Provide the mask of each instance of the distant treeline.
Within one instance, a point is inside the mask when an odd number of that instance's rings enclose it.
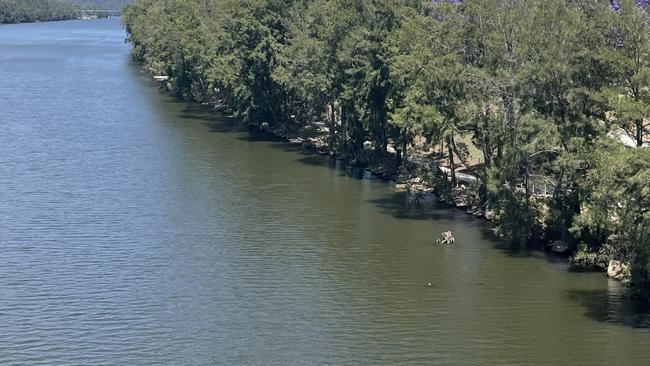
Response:
[[[63,20],[74,19],[80,17],[80,11],[77,6],[67,3],[63,3],[52,0],[0,0],[0,24],[15,23],[20,23]]]
[[[129,4],[133,3],[133,0],[57,0],[62,1],[78,5],[80,5],[85,8],[89,5],[100,9],[111,10],[121,10],[125,6]]]
[[[470,167],[479,181],[468,188],[476,206],[496,213],[497,233],[517,244],[563,240],[577,253],[572,262],[578,267],[606,267],[611,258],[631,264],[631,281],[639,288],[650,289],[650,149],[646,149],[650,115],[650,28],[646,1],[620,0],[479,0],[450,1],[386,0],[139,0],[125,9],[124,20],[134,55],[153,73],[169,76],[168,87],[184,98],[221,106],[250,124],[299,135],[316,123],[329,126],[328,148],[354,165],[368,165],[367,154],[398,160],[401,176],[413,176],[425,164],[437,172],[424,178],[441,193],[458,191],[454,171],[459,165]],[[431,155],[431,151],[445,151],[444,155]]]

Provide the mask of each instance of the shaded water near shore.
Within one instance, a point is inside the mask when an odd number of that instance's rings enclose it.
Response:
[[[409,204],[406,196],[393,194],[384,182],[352,178],[328,165],[327,158],[311,155],[274,139],[249,134],[232,119],[167,96],[131,62],[118,19],[0,26],[0,351],[0,365],[64,364],[193,365],[229,364],[284,365],[334,364],[547,365],[646,365],[650,357],[650,315],[621,299],[621,287],[600,274],[567,273],[565,263],[537,253],[514,250],[489,238],[489,228],[456,210]],[[435,246],[434,237],[446,229],[455,232],[455,247]]]

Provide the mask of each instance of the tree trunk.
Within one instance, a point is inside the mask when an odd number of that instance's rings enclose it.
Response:
[[[639,119],[635,122],[636,132],[636,143],[637,147],[642,147],[643,143],[643,131],[644,133],[643,119]]]
[[[451,185],[453,189],[457,186],[457,182],[455,172],[455,168],[453,152],[452,146],[453,144],[453,132],[447,139],[448,151],[449,165],[451,180]]]
[[[497,137],[495,142],[496,144],[496,155],[493,161],[496,166],[499,167],[501,166],[503,159],[503,152],[504,154],[503,148],[504,142],[502,138]]]
[[[404,160],[408,163],[407,146],[407,142],[408,142],[407,138],[407,134],[406,129],[403,133],[402,144],[402,152]]]
[[[397,149],[396,152],[397,164],[397,168],[398,172],[399,170],[402,165],[403,161],[402,160],[402,151],[401,149]]]
[[[518,112],[515,98],[511,90],[507,90],[503,97],[503,101],[505,108],[505,113],[506,123],[508,130],[509,136],[509,143],[514,146],[515,143],[516,131],[518,127]]]
[[[490,166],[491,164],[491,155],[490,142],[488,137],[484,135],[483,140],[483,148],[484,164],[486,168]]]
[[[329,147],[332,152],[334,152],[335,135],[336,129],[336,113],[334,104],[330,104],[330,121],[329,142]]]
[[[527,203],[530,203],[530,199],[531,195],[530,190],[530,178],[529,174],[528,163],[526,163],[525,174],[524,178],[525,198]]]

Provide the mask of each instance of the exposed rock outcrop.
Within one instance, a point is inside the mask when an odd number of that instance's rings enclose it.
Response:
[[[486,210],[484,216],[488,221],[492,221],[496,219],[496,212],[493,210]]]

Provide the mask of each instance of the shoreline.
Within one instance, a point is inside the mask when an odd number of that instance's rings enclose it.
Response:
[[[476,214],[496,217],[495,234],[520,247],[539,247],[566,254],[579,253],[572,264],[602,267],[606,247],[611,247],[609,260],[619,259],[633,266],[632,286],[650,293],[650,244],[646,239],[650,223],[642,207],[650,206],[650,199],[638,187],[648,180],[650,150],[627,148],[609,134],[619,123],[641,148],[645,126],[645,111],[631,112],[630,106],[644,105],[643,94],[635,93],[643,84],[635,50],[645,47],[647,39],[639,36],[648,30],[646,9],[631,5],[621,12],[601,2],[585,8],[562,2],[553,4],[553,12],[540,0],[528,7],[492,6],[480,2],[382,3],[380,12],[372,2],[345,10],[345,18],[332,11],[341,5],[335,2],[264,4],[248,8],[244,2],[225,3],[218,17],[205,2],[188,0],[192,6],[178,8],[166,2],[138,3],[125,9],[123,20],[135,58],[166,81],[167,87],[184,99],[219,104],[254,126],[279,128],[279,134],[292,139],[312,137],[304,133],[314,125],[330,127],[326,140],[308,140],[322,155],[328,155],[327,141],[334,151],[348,156],[351,166],[368,168],[377,175],[397,175],[397,189],[428,193],[431,188],[455,206]],[[459,189],[457,171],[476,175],[481,180]],[[594,40],[593,44],[564,42],[577,34],[582,39]],[[410,157],[421,157],[421,166],[409,164]],[[547,56],[581,54],[579,58]],[[599,19],[607,20],[600,27],[592,24]],[[532,15],[541,22],[523,21]],[[563,20],[547,23],[542,20],[554,18]],[[487,20],[477,26],[476,17]],[[635,26],[620,28],[619,22]]]
[[[364,173],[356,175],[358,179],[376,179],[388,183],[392,194],[404,193],[410,195],[412,203],[438,203],[445,206],[443,208],[460,210],[470,216],[472,220],[488,224],[495,240],[499,240],[503,237],[494,232],[495,222],[499,219],[495,210],[485,209],[476,205],[476,201],[469,196],[467,182],[460,182],[458,187],[446,193],[438,191],[429,185],[422,175],[411,175],[405,179],[400,179],[399,173],[389,174],[372,166],[360,167],[352,165],[349,157],[338,155],[329,146],[322,137],[311,137],[305,138],[291,135],[277,129],[254,125],[238,121],[242,126],[246,126],[250,133],[264,133],[280,140],[284,143],[337,162],[331,168],[338,166],[342,170],[352,169]],[[566,272],[603,274],[608,278],[624,284],[629,283],[629,276],[622,273],[629,272],[629,264],[613,259],[600,266],[593,263],[598,261],[597,257],[601,252],[591,253],[571,250],[565,241],[554,241],[550,242],[540,241],[541,242],[524,244],[521,249],[529,250],[562,260],[567,267]],[[432,238],[432,242],[441,245],[454,245],[453,232],[442,232],[442,239],[451,234],[451,242],[442,241]],[[226,111],[220,110],[219,106],[208,103],[198,103],[208,107],[215,112],[233,116]],[[456,175],[465,175],[467,179],[479,179],[478,177],[456,171]],[[421,167],[425,164],[420,162],[409,161]],[[444,171],[450,169],[445,167],[438,167]],[[585,256],[589,261],[584,264]],[[370,174],[370,178],[366,178],[366,173]]]
[[[371,175],[370,179],[376,179],[388,183],[392,194],[404,193],[409,195],[414,203],[425,202],[429,203],[434,202],[442,204],[444,208],[455,209],[463,212],[478,222],[488,223],[496,239],[501,238],[494,232],[494,225],[498,218],[497,211],[487,208],[481,207],[473,197],[468,193],[470,182],[480,179],[473,175],[461,172],[457,168],[456,175],[459,182],[458,187],[447,192],[437,190],[427,182],[424,175],[411,174],[407,177],[401,177],[399,172],[388,172],[382,169],[381,161],[373,161],[366,166],[356,166],[350,163],[353,159],[343,154],[339,154],[326,143],[328,130],[323,130],[324,123],[309,124],[307,128],[313,130],[320,131],[322,135],[314,135],[307,137],[303,137],[272,127],[265,123],[259,125],[246,123],[238,119],[238,123],[247,128],[250,133],[260,133],[269,135],[289,145],[328,159],[336,161],[336,166],[343,170],[352,169],[362,173],[355,176],[360,179],[368,179],[365,175]],[[523,244],[522,248],[552,255],[559,258],[564,258],[568,265],[571,254],[566,245],[556,246],[552,243]],[[141,71],[153,79],[162,91],[173,94],[171,90],[160,76],[156,76],[140,62],[136,60],[140,67]],[[232,113],[225,109],[218,103],[186,101],[204,106],[212,112],[234,117]],[[409,157],[408,162],[417,166],[421,170],[431,172],[427,166],[420,161]],[[438,167],[443,171],[449,171],[448,167]],[[602,270],[590,270],[585,272],[605,272]],[[432,242],[436,243],[433,237]]]
[[[372,178],[388,183],[393,193],[405,193],[409,195],[412,203],[429,202],[439,203],[450,209],[461,210],[474,219],[488,223],[495,239],[500,240],[504,236],[494,231],[500,214],[491,208],[482,206],[475,192],[470,192],[470,185],[479,180],[477,176],[465,173],[460,169],[456,169],[455,173],[458,184],[456,188],[439,190],[427,182],[426,174],[441,174],[449,179],[449,167],[437,165],[435,170],[421,159],[422,155],[403,157],[409,164],[413,164],[415,168],[410,170],[420,172],[415,174],[411,172],[408,176],[401,176],[398,168],[388,172],[384,167],[391,158],[396,159],[396,155],[378,157],[373,148],[363,150],[368,152],[367,160],[360,165],[353,164],[356,160],[331,148],[328,143],[329,128],[325,122],[307,124],[300,133],[286,131],[281,128],[273,128],[266,122],[253,124],[238,120],[239,124],[246,127],[250,133],[261,133],[270,135],[289,145],[335,161],[343,169],[353,169],[363,173],[356,176],[360,179],[365,179],[367,173]],[[613,258],[604,264],[599,262],[600,252],[584,252],[578,249],[573,250],[568,243],[562,240],[549,241],[542,238],[538,240],[519,244],[521,249],[529,250],[562,259],[567,266],[567,272],[602,273],[607,277],[625,283],[629,282],[629,276],[620,276],[623,271],[629,272],[629,265]],[[169,76],[158,76],[150,70],[140,61],[136,59],[141,71],[153,79],[160,89],[173,95],[172,90],[167,83]],[[188,102],[206,106],[212,112],[234,117],[232,113],[219,102],[206,102],[190,101],[180,98]],[[437,243],[434,236],[431,243]],[[444,237],[446,233],[439,233]],[[617,270],[612,270],[613,265]]]
[[[113,16],[105,17],[87,17],[79,16],[81,17],[77,17],[68,19],[60,19],[44,20],[40,20],[28,22],[20,22],[4,23],[0,23],[0,26],[14,25],[27,24],[39,24],[43,23],[60,22],[70,21],[81,20],[88,20],[107,19],[112,17]]]

